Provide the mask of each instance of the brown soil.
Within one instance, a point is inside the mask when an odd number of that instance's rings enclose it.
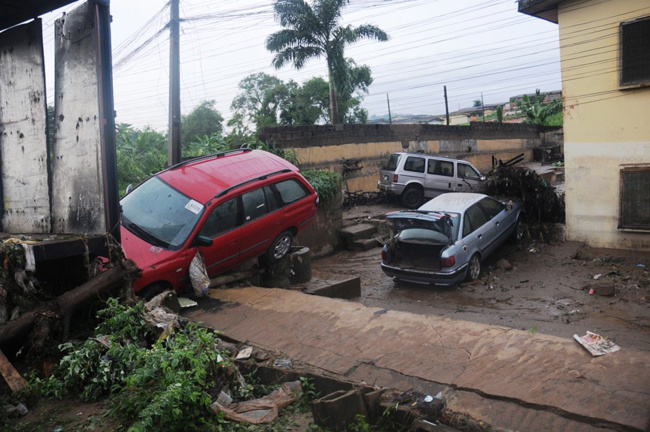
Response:
[[[633,348],[650,351],[650,252],[592,249],[574,241],[554,244],[536,244],[504,245],[484,262],[480,281],[453,287],[439,287],[395,282],[381,271],[380,248],[364,252],[345,251],[312,263],[313,276],[323,279],[341,279],[353,276],[360,276],[362,293],[358,301],[368,306],[424,314],[433,314],[451,318],[504,326],[570,338],[575,334],[583,335],[588,330],[613,339],[622,349]],[[350,222],[379,217],[388,211],[395,209],[394,205],[357,207],[346,213],[345,218]],[[508,271],[498,267],[497,261],[506,259],[514,268]],[[597,293],[607,294],[613,290],[613,296],[604,296]],[[594,287],[594,295],[588,293]]]

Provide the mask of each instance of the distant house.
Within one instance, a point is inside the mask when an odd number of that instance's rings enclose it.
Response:
[[[439,116],[425,115],[395,115],[389,120],[387,117],[383,118],[374,118],[369,120],[367,124],[424,124],[441,125],[446,123],[446,121],[443,117]]]
[[[578,0],[518,0],[520,12],[559,24],[563,82],[566,183],[566,230],[568,239],[583,241],[593,246],[650,250],[650,2],[645,0],[588,1]]]
[[[528,96],[531,99],[536,96],[536,93],[531,93],[525,94],[518,95],[511,97],[508,105],[508,109],[514,111],[519,110],[524,99],[524,96]],[[544,97],[540,104],[545,105],[553,101],[558,99],[562,99],[562,90],[555,90],[557,91],[545,92],[540,92]]]

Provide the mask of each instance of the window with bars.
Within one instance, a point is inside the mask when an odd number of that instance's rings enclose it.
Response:
[[[647,230],[650,231],[650,165],[635,165],[622,167],[620,171],[620,196],[619,229]]]
[[[635,85],[650,82],[650,17],[646,17],[621,23],[620,28],[621,58],[621,64],[620,83],[622,86]]]

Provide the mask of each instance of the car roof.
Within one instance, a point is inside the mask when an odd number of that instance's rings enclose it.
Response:
[[[475,193],[444,193],[422,205],[418,210],[442,212],[451,212],[460,213],[475,203],[488,196],[487,195]]]
[[[193,199],[204,204],[224,190],[250,180],[275,172],[287,169],[298,173],[297,168],[286,160],[267,152],[260,150],[244,150],[240,151],[227,152],[210,157],[198,158],[194,161],[190,160],[161,172],[157,176],[181,192]]]

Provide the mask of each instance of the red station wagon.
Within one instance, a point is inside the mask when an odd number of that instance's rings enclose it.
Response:
[[[155,175],[138,186],[121,200],[122,212],[121,240],[127,257],[133,260],[143,271],[142,277],[135,282],[135,291],[147,297],[168,288],[179,290],[189,282],[188,268],[198,249],[204,254],[208,274],[211,278],[248,260],[262,256],[272,261],[282,259],[290,249],[293,236],[313,223],[316,217],[318,197],[311,185],[300,174],[298,168],[280,157],[260,150],[240,149],[185,161]]]

